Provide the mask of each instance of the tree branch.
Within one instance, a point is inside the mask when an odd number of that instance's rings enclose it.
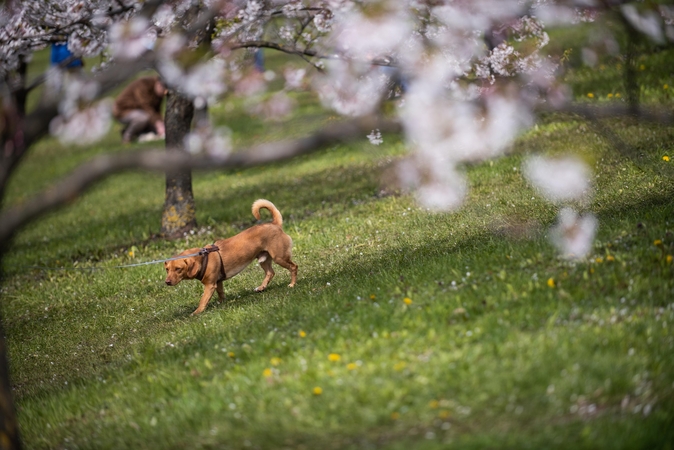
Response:
[[[245,48],[270,48],[287,54],[312,57],[317,57],[325,59],[332,57],[320,55],[316,51],[307,49],[303,50],[283,46],[274,42],[266,41],[251,41],[234,44],[230,47],[233,50]],[[335,56],[331,58],[337,58]]]
[[[366,117],[328,126],[312,135],[300,139],[262,144],[224,156],[202,155],[192,155],[181,152],[154,149],[138,152],[100,155],[81,165],[56,184],[23,203],[6,209],[0,215],[0,242],[7,243],[19,228],[47,212],[71,202],[92,185],[111,175],[125,170],[138,169],[163,173],[175,169],[189,169],[208,170],[242,168],[262,165],[285,160],[314,152],[329,145],[362,138],[373,129],[377,128],[384,132],[400,132],[401,128],[398,122],[374,117]]]

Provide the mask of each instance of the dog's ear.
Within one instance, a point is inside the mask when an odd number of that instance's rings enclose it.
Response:
[[[192,279],[196,278],[198,274],[201,267],[201,261],[196,258],[193,257],[185,259],[186,265],[185,269],[188,277]]]

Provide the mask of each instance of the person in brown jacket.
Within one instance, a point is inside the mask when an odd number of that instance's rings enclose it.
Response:
[[[161,112],[161,105],[167,89],[157,76],[139,78],[132,82],[119,94],[114,103],[113,110],[113,116],[124,125],[122,132],[123,143],[128,143],[145,133],[153,132],[160,138],[165,137],[165,127]]]

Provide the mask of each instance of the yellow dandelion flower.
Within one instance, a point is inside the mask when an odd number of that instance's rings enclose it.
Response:
[[[646,68],[647,67],[643,64],[642,63],[639,67],[640,72],[641,71],[644,71]]]
[[[613,93],[609,93],[608,95],[607,93],[607,98],[613,98]]]
[[[595,260],[595,262],[601,264],[599,263],[603,263],[603,261],[604,261],[602,257],[597,257]]]
[[[322,388],[317,386],[313,388],[312,393],[317,396],[322,394],[323,392]]]
[[[406,367],[406,363],[404,362],[397,362],[393,367],[394,370],[397,371],[401,371]]]
[[[298,335],[302,338],[306,337],[307,333],[305,331],[301,330],[299,330]]]
[[[429,403],[429,407],[432,409],[437,409],[439,406],[439,402],[436,400],[431,400]]]
[[[235,357],[235,353],[230,351],[230,352],[227,353],[228,357],[233,358]]]
[[[339,354],[335,353],[331,353],[328,355],[328,359],[331,361],[336,362],[340,360],[341,358],[341,356]]]
[[[553,278],[549,278],[547,281],[547,283],[548,287],[553,288],[555,287],[555,282]]]
[[[666,257],[666,262],[669,264],[671,264],[673,259],[673,256],[670,254],[669,253]]]
[[[662,240],[658,239],[656,239],[653,244],[654,244],[654,245],[659,247],[663,245]]]
[[[620,93],[616,93],[615,96],[617,98],[621,98],[621,94]]]
[[[438,417],[442,419],[448,419],[450,416],[451,415],[449,411],[447,410],[442,410],[438,412]]]
[[[263,372],[263,376],[268,378],[272,376],[272,370],[269,368],[265,368]]]
[[[664,90],[668,90],[669,87],[668,84],[664,84],[663,87]]]
[[[594,94],[591,92],[589,93],[587,93],[587,97],[590,98],[594,98]]]
[[[355,370],[357,368],[357,364],[352,362],[352,363],[347,364],[347,369],[351,371],[351,370]]]
[[[607,255],[606,257],[606,261],[609,262],[613,262],[615,260],[614,256],[610,255]]]
[[[406,296],[403,300],[404,303],[408,305],[412,304],[413,303],[411,299],[407,297]]]
[[[277,366],[281,363],[281,359],[277,357],[273,357],[272,359],[271,357],[270,364],[273,366]]]
[[[664,155],[662,158],[663,161],[668,162],[670,161],[670,157],[668,155]]]
[[[392,420],[398,420],[400,416],[401,415],[397,412],[392,412],[390,416]]]
[[[376,295],[374,294],[372,294],[368,297],[372,300],[375,300],[376,299]]]

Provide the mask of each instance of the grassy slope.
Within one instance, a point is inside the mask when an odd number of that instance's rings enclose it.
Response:
[[[630,158],[614,151],[584,123],[561,117],[548,117],[518,141],[509,157],[469,168],[470,201],[456,214],[431,214],[415,206],[410,197],[381,193],[381,176],[405,148],[392,136],[379,148],[365,142],[334,148],[284,164],[236,172],[196,174],[194,182],[200,232],[174,243],[147,239],[158,230],[163,190],[162,176],[131,173],[109,178],[65,210],[50,215],[21,233],[5,263],[2,310],[9,342],[14,386],[26,448],[294,448],[337,447],[436,448],[451,440],[465,447],[658,448],[673,442],[674,402],[673,270],[665,255],[673,253],[674,170],[661,156],[674,154],[672,129],[613,122],[611,127],[636,149]],[[300,276],[296,289],[287,289],[288,274],[281,268],[267,293],[253,294],[263,272],[254,266],[225,285],[228,302],[196,318],[189,316],[201,293],[197,282],[166,288],[160,265],[90,272],[25,270],[24,265],[106,266],[161,258],[189,245],[202,245],[251,225],[250,203],[261,196],[273,200],[284,214],[286,231],[293,237]],[[596,194],[590,206],[602,223],[591,259],[574,265],[556,258],[545,234],[557,211],[526,186],[519,171],[523,155],[533,151],[556,153],[572,149],[593,163],[596,171]],[[10,202],[29,195],[89,156],[104,151],[122,151],[116,129],[96,148],[65,148],[48,139],[36,147],[10,186]],[[216,121],[229,125],[239,143],[302,134],[331,118],[306,101],[301,113],[287,125],[267,126],[235,110],[215,109]],[[580,80],[587,75],[580,71],[570,74]]]

